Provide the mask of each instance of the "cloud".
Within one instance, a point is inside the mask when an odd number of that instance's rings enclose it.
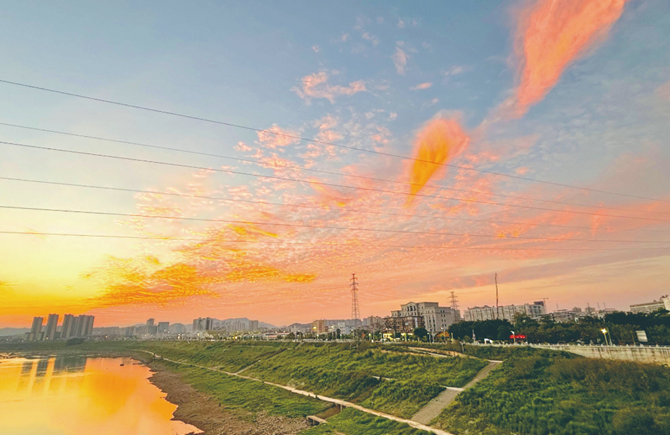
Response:
[[[452,76],[457,75],[470,70],[471,68],[467,66],[455,65],[448,70],[444,72],[445,77],[446,76]]]
[[[291,90],[295,92],[299,97],[305,100],[309,103],[312,98],[325,98],[333,104],[337,96],[348,95],[352,95],[356,93],[366,91],[365,83],[361,80],[349,83],[349,86],[330,85],[328,82],[329,77],[327,72],[322,71],[301,78],[301,88],[294,86]]]
[[[392,57],[393,62],[396,68],[398,74],[403,75],[405,74],[405,69],[407,62],[408,55],[401,48],[397,46],[395,52]]]
[[[425,82],[409,88],[411,89],[409,90],[424,90],[430,88],[432,85],[433,84],[429,82]]]
[[[656,92],[658,96],[667,101],[670,101],[670,81],[668,81],[656,89]]]
[[[439,117],[430,121],[417,136],[415,144],[414,161],[410,174],[410,193],[415,196],[441,167],[440,165],[462,152],[468,144],[469,138],[455,119],[447,119]],[[412,201],[414,196],[409,196],[407,200],[408,206]]]
[[[400,29],[402,29],[406,27],[406,23],[401,19],[400,18],[397,24],[397,27]]]
[[[522,10],[519,15],[516,37],[515,49],[518,60],[518,86],[512,99],[506,102],[505,106],[511,109],[513,116],[520,117],[533,105],[540,101],[557,84],[563,71],[573,62],[606,37],[612,25],[621,16],[626,0],[591,0],[563,2],[555,0],[538,0]]]
[[[300,142],[299,136],[301,135],[297,132],[283,129],[274,124],[272,127],[259,132],[258,133],[259,142],[266,148],[276,149],[276,148],[298,143]]]

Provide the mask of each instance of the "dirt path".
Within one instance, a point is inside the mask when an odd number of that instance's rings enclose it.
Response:
[[[457,396],[461,392],[471,387],[484,378],[501,362],[497,361],[489,361],[488,365],[478,372],[476,376],[463,388],[457,388],[449,387],[429,402],[421,409],[413,415],[411,419],[423,424],[428,424],[439,415],[441,411],[449,405]]]
[[[423,423],[398,417],[393,415],[369,409],[353,403],[342,400],[320,395],[310,392],[283,385],[261,380],[247,376],[223,371],[208,367],[162,358],[154,353],[147,351],[143,351],[154,355],[162,360],[178,364],[192,366],[225,374],[231,376],[236,376],[245,379],[257,382],[263,382],[269,385],[284,389],[293,393],[315,398],[324,401],[345,407],[352,408],[373,415],[406,424],[417,429],[428,431],[440,435],[454,435],[449,432],[431,427]],[[193,424],[198,428],[197,424]]]

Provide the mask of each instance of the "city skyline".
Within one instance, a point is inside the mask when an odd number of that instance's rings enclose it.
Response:
[[[80,3],[75,6],[10,4],[0,27],[0,49],[6,61],[0,74],[0,94],[6,103],[0,119],[0,328],[30,325],[32,318],[56,312],[95,316],[97,326],[138,324],[151,317],[187,324],[197,317],[233,318],[242,316],[281,325],[322,317],[347,318],[351,312],[349,277],[357,273],[361,316],[385,315],[408,301],[435,301],[448,307],[453,290],[461,307],[493,305],[497,273],[501,306],[547,300],[547,307],[569,308],[602,303],[620,309],[667,294],[667,271],[670,264],[670,146],[670,4],[662,1],[591,0],[559,10],[549,1],[498,1],[487,4],[427,2],[420,7],[402,2],[321,4],[203,5],[195,10],[177,2],[155,3],[131,13],[113,5]]]

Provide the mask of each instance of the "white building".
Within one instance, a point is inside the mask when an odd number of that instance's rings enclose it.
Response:
[[[450,325],[460,321],[460,312],[449,307],[440,307],[438,302],[420,302],[418,303],[410,302],[401,306],[401,310],[392,311],[392,317],[402,317],[419,316],[423,317],[426,330],[431,333],[436,334],[447,330]]]
[[[464,312],[464,321],[479,321],[500,319],[504,320],[513,321],[515,314],[525,314],[533,318],[537,318],[546,314],[546,309],[544,301],[539,301],[532,304],[516,305],[507,305],[498,307],[498,314],[496,317],[496,307],[492,306],[475,307],[469,308]]]
[[[633,313],[651,313],[656,311],[660,309],[664,309],[670,311],[670,297],[667,295],[661,297],[658,301],[654,301],[645,303],[630,305],[630,311]]]

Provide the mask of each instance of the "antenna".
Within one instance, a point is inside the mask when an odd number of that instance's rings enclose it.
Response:
[[[496,313],[495,317],[497,320],[499,315],[498,310],[499,310],[498,305],[498,290],[497,277],[497,273],[495,273],[494,280],[495,280],[496,294]]]
[[[352,318],[354,322],[355,327],[360,319],[359,305],[358,298],[358,285],[357,278],[355,273],[352,274],[351,282],[350,287],[351,285],[352,303]]]

